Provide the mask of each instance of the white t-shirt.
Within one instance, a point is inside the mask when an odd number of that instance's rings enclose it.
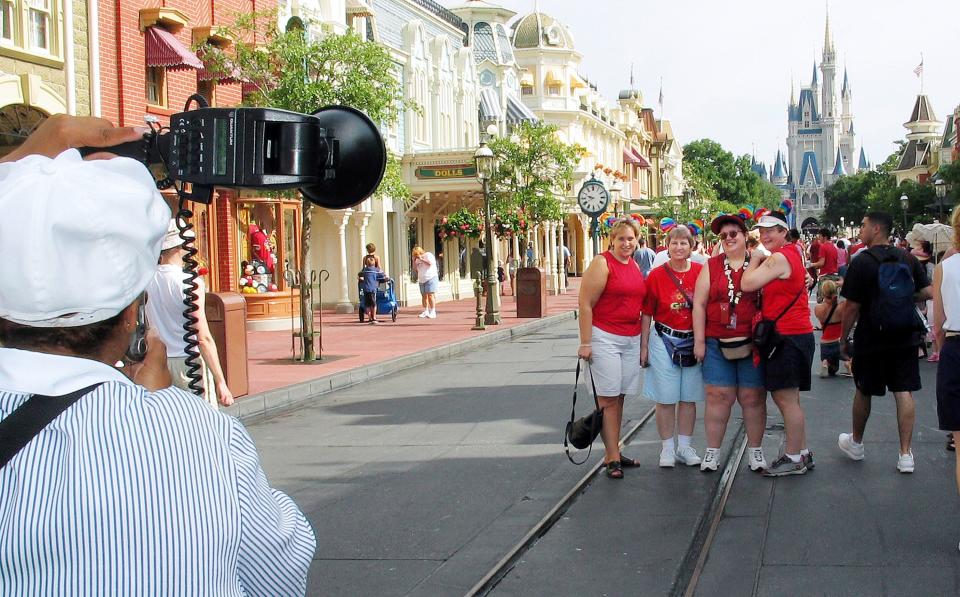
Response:
[[[656,254],[651,269],[658,267],[669,261],[669,250],[663,250]],[[695,263],[704,264],[708,261],[708,257],[698,253],[691,253],[690,260]]]
[[[955,254],[941,262],[942,272],[941,290],[945,319],[943,329],[949,331],[960,331],[960,254]]]
[[[145,308],[147,319],[151,327],[156,330],[167,349],[167,357],[181,358],[186,356],[186,344],[183,338],[185,332],[183,326],[185,319],[182,313],[185,309],[184,300],[187,276],[179,266],[168,264],[158,265],[157,271],[146,289],[148,299]],[[204,296],[205,288],[202,278],[197,277],[197,296]]]
[[[438,278],[438,271],[435,256],[429,252],[424,252],[414,263],[417,273],[417,279],[418,283],[425,283],[434,278]]]

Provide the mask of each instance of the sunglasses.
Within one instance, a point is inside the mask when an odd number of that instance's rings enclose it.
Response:
[[[722,240],[731,239],[735,239],[741,232],[737,230],[726,232],[720,232],[717,236]]]

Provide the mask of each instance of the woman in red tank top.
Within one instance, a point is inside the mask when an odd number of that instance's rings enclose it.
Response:
[[[786,244],[788,229],[785,216],[780,212],[773,212],[760,218],[756,225],[760,230],[760,241],[772,254],[764,259],[757,255],[751,262],[741,281],[743,291],[761,291],[762,318],[773,322],[783,341],[770,355],[762,355],[765,366],[765,383],[784,419],[786,446],[783,456],[773,463],[763,474],[771,477],[804,474],[814,466],[812,454],[806,449],[805,420],[799,399],[799,392],[809,390],[812,364],[815,348],[802,259],[796,250]]]
[[[610,232],[610,249],[594,258],[584,274],[579,293],[579,318],[580,344],[577,356],[590,362],[588,375],[593,377],[600,406],[603,410],[603,424],[601,435],[605,449],[604,462],[608,478],[623,478],[623,467],[639,466],[639,462],[620,453],[619,443],[625,394],[635,394],[639,389],[641,312],[646,290],[644,278],[632,255],[636,249],[640,228],[632,218],[625,218],[616,222]]]
[[[710,258],[697,279],[693,315],[695,341],[694,354],[703,364],[703,375],[706,399],[704,423],[708,445],[700,467],[703,472],[717,471],[720,459],[719,450],[725,434],[733,403],[738,401],[742,409],[748,443],[750,469],[756,471],[765,469],[767,465],[761,446],[766,420],[766,395],[763,365],[754,363],[750,349],[751,324],[757,309],[757,292],[744,292],[741,287],[742,275],[749,265],[752,256],[747,252],[747,229],[743,219],[735,215],[720,215],[712,221],[711,229],[719,238],[722,252]]]

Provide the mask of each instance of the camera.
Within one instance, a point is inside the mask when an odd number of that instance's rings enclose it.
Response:
[[[384,142],[375,124],[359,110],[343,106],[328,106],[308,115],[279,109],[239,107],[229,108],[203,107],[171,115],[169,130],[149,133],[142,140],[105,148],[80,148],[84,156],[101,150],[139,160],[149,167],[163,167],[169,180],[181,183],[180,193],[183,198],[210,204],[214,187],[248,188],[258,190],[298,189],[311,202],[328,209],[342,209],[355,206],[374,193],[383,176],[387,158]]]

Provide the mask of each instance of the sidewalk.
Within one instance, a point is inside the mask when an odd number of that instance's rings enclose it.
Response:
[[[322,360],[306,363],[292,360],[291,331],[248,332],[248,363],[249,393],[237,401],[239,405],[271,391],[380,363],[447,345],[491,334],[541,320],[516,317],[516,303],[514,296],[501,296],[501,325],[487,327],[484,331],[471,330],[476,318],[476,298],[437,303],[437,319],[422,319],[417,316],[423,310],[419,305],[400,308],[396,322],[391,322],[389,316],[379,316],[380,324],[359,323],[357,313],[339,314],[327,309],[322,312]],[[580,279],[570,277],[565,294],[547,297],[548,308],[545,318],[567,313],[576,309]],[[239,416],[242,410],[236,405],[226,410]],[[321,331],[318,313],[316,331]]]

